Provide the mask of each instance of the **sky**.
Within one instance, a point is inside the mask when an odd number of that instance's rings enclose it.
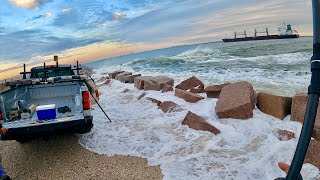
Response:
[[[219,41],[223,38],[232,36],[234,31],[240,32],[246,28],[248,35],[253,34],[254,29],[263,30],[267,25],[271,34],[277,34],[277,27],[282,26],[284,22],[292,24],[294,29],[298,30],[300,35],[312,35],[312,21],[311,0],[163,0],[159,1],[155,0],[0,0],[0,80],[17,73],[11,69],[20,68],[24,62],[29,67],[46,62],[52,62],[54,55],[59,55],[59,61],[66,64],[73,63],[78,60],[82,63],[99,60],[126,54],[180,45]]]

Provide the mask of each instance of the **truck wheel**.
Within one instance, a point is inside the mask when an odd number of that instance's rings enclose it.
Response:
[[[29,139],[27,138],[18,138],[20,139],[16,139],[16,141],[22,144],[25,143],[29,142]]]
[[[93,127],[93,124],[89,123],[91,124],[87,124],[79,129],[78,133],[83,134],[90,132],[92,127]]]

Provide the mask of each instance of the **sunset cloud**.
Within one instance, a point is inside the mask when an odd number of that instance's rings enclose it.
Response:
[[[40,6],[41,5],[51,1],[52,0],[9,0],[11,3],[19,7],[30,9],[33,9]]]
[[[228,1],[218,0],[170,0],[156,1],[152,0],[130,1],[72,0],[61,1],[53,0],[7,0],[1,1],[0,12],[0,63],[0,70],[10,66],[1,62],[10,60],[16,64],[23,62],[30,62],[34,63],[44,61],[41,57],[50,57],[54,54],[62,54],[61,59],[79,59],[84,62],[108,58],[122,54],[178,45],[218,41],[227,36],[230,37],[234,31],[243,31],[245,28],[250,35],[255,28],[264,28],[268,26],[271,33],[276,33],[277,27],[284,21],[291,24],[303,35],[312,35],[311,2],[304,0],[241,0]],[[128,48],[120,49],[128,46]]]

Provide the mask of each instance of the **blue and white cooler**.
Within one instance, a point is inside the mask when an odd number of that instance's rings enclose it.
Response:
[[[56,117],[56,109],[55,104],[48,104],[50,105],[45,105],[37,106],[36,108],[37,116],[39,120],[46,120],[55,119]]]

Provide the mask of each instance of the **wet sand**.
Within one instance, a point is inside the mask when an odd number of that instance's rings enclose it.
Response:
[[[146,179],[158,180],[163,178],[161,171],[159,166],[153,167],[148,165],[146,159],[126,156],[109,156],[96,154],[85,149],[80,145],[78,143],[77,137],[74,135],[60,135],[58,136],[52,137],[48,140],[43,140],[39,139],[29,142],[21,144],[15,141],[6,141],[0,142],[0,152],[3,161],[3,165],[6,169],[7,173],[15,180],[62,180],[66,179],[69,180],[106,179],[110,180],[117,179],[121,180]]]

